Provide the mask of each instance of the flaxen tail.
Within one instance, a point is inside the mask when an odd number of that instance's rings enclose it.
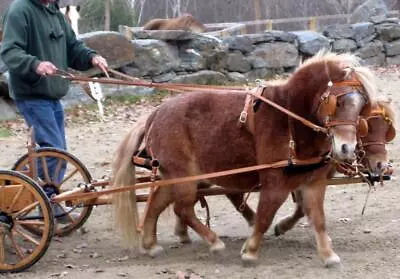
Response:
[[[126,136],[120,144],[115,155],[113,164],[112,175],[112,188],[127,186],[135,184],[135,167],[132,161],[133,154],[139,149],[144,137],[147,117],[140,119]],[[113,197],[115,212],[116,227],[121,233],[128,246],[133,247],[137,246],[139,237],[137,230],[137,225],[139,220],[136,202],[136,195],[135,191],[128,191],[114,194]]]

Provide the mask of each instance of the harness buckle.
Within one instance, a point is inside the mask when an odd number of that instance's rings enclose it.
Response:
[[[243,124],[246,123],[248,114],[246,111],[243,111],[240,113],[239,122]]]

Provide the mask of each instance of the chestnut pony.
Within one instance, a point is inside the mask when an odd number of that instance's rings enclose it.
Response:
[[[190,14],[185,13],[181,16],[175,18],[165,19],[153,19],[149,21],[143,26],[143,30],[181,30],[190,31],[194,32],[199,33],[205,32],[206,27]]]
[[[360,159],[362,164],[366,167],[365,171],[371,173],[372,175],[391,174],[391,169],[388,162],[386,144],[394,139],[395,135],[395,122],[396,118],[393,108],[388,100],[380,99],[365,118],[368,124],[368,133],[364,136],[360,138],[357,148],[357,152],[360,153]],[[325,233],[327,239],[330,239],[325,230],[325,214],[322,207],[327,185],[322,185],[314,188],[310,185],[306,185],[297,189],[293,194],[296,201],[296,207],[293,213],[279,221],[275,227],[275,235],[278,236],[283,234],[294,227],[299,220],[306,215],[313,226],[319,225],[319,229],[315,228],[317,234],[319,234],[318,238],[323,239]],[[254,223],[256,213],[245,203],[243,203],[244,194],[229,194],[228,197],[232,202],[237,210],[242,214],[251,227]],[[332,261],[324,264],[340,263],[340,258],[336,257],[337,262]],[[181,231],[186,228],[178,221]],[[310,199],[310,197],[316,197],[320,199]],[[243,205],[244,206],[242,210],[238,209]],[[310,194],[310,190],[316,192]]]
[[[368,132],[366,136],[361,138],[358,149],[364,153],[362,161],[367,167],[367,171],[373,174],[378,175],[384,174],[391,171],[388,165],[388,159],[387,155],[386,144],[394,139],[395,135],[395,114],[390,102],[383,100],[378,100],[376,105],[374,105],[370,114],[366,118],[368,125]],[[275,227],[275,235],[281,235],[293,228],[296,223],[305,215],[309,218],[310,222],[314,227],[319,226],[320,228],[317,233],[324,234],[327,239],[330,239],[325,230],[325,216],[323,208],[323,203],[326,190],[326,185],[320,185],[311,190],[315,192],[310,195],[310,189],[306,188],[298,188],[295,192],[296,207],[292,215],[286,217],[279,221]]]
[[[149,155],[160,162],[160,174],[163,179],[176,178],[281,161],[288,161],[288,167],[272,168],[189,183],[176,184],[156,189],[149,204],[147,213],[144,217],[143,230],[140,243],[141,250],[151,255],[157,255],[163,248],[157,243],[156,232],[157,220],[160,214],[169,204],[173,204],[175,212],[183,224],[190,226],[209,243],[211,251],[224,250],[224,244],[213,231],[201,223],[195,215],[194,206],[197,200],[197,190],[199,186],[204,187],[214,184],[227,188],[249,190],[258,184],[260,188],[260,196],[253,233],[244,244],[241,252],[243,261],[252,262],[258,260],[261,237],[271,224],[276,212],[286,199],[289,193],[302,186],[325,182],[334,172],[332,165],[325,162],[325,155],[329,154],[336,160],[354,160],[357,141],[357,129],[359,118],[369,104],[373,104],[374,84],[370,82],[373,76],[367,68],[359,67],[356,56],[349,54],[337,54],[321,51],[298,68],[285,84],[263,88],[262,96],[312,122],[327,127],[328,134],[318,132],[263,102],[245,124],[240,125],[238,119],[247,98],[245,93],[226,93],[198,92],[182,94],[164,102],[145,120],[139,122],[124,139],[120,145],[114,161],[112,187],[131,185],[135,183],[135,168],[132,162],[132,156],[136,153]],[[137,231],[138,216],[135,193],[115,194],[116,222],[129,243],[136,243],[139,238]],[[356,78],[360,81],[364,87],[351,88],[334,98],[329,93],[329,85],[341,83],[345,80]],[[324,254],[329,241],[322,243],[317,238],[318,249],[325,262],[335,261],[337,255],[330,251]],[[318,158],[318,162],[304,167],[289,164],[293,160],[306,160]],[[334,101],[334,107],[328,105]]]

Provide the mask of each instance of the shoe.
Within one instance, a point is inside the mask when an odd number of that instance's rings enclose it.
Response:
[[[57,222],[61,224],[68,224],[72,223],[71,217],[73,219],[78,219],[80,215],[80,214],[76,212],[72,212],[73,208],[72,208],[65,206],[61,206],[60,204],[56,203],[51,203],[51,205],[54,217]]]

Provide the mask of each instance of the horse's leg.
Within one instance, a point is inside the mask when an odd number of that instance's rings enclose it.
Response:
[[[289,230],[291,230],[298,221],[303,217],[304,217],[303,202],[302,191],[301,189],[297,189],[294,193],[296,202],[295,201],[295,206],[296,206],[294,211],[292,214],[285,217],[278,222],[275,226],[275,227],[274,231],[276,236],[282,235],[283,234]]]
[[[284,183],[279,180],[283,177],[277,173],[268,172],[268,178],[261,179],[262,184],[256,217],[253,233],[245,242],[241,250],[241,257],[244,262],[253,263],[257,261],[259,257],[259,252],[261,240],[264,234],[270,226],[277,211],[285,201],[290,191],[290,190],[286,188]],[[273,175],[275,179],[272,179]]]
[[[180,241],[180,243],[186,244],[191,242],[191,240],[188,233],[188,227],[182,219],[177,215],[176,217],[176,221],[175,225],[174,234],[179,237]]]
[[[141,247],[142,252],[149,255],[153,257],[163,252],[165,250],[157,242],[156,230],[157,228],[157,223],[159,216],[164,209],[172,202],[171,190],[169,186],[161,187],[153,193],[152,199],[143,223],[143,233]]]
[[[244,195],[243,193],[239,193],[237,194],[227,194],[226,196],[231,202],[239,213],[243,214],[242,215],[248,223],[250,227],[254,225],[256,217],[256,214],[244,200]],[[241,208],[242,206],[243,204],[243,208]]]
[[[201,236],[210,246],[210,251],[215,252],[220,251],[225,249],[225,245],[218,237],[215,232],[211,230],[198,219],[195,213],[194,206],[197,201],[197,184],[183,184],[181,185],[174,185],[174,192],[175,198],[174,209],[175,213],[180,219],[180,221],[189,226]]]
[[[325,266],[329,267],[340,263],[340,259],[338,255],[334,252],[331,246],[331,240],[326,231],[325,217],[323,205],[326,189],[325,182],[320,182],[303,188],[303,206],[305,213],[309,219],[314,228],[317,247],[318,252],[323,261]]]
[[[255,222],[256,215],[255,213],[246,202],[244,205],[243,210],[241,207],[243,203],[244,195],[243,193],[239,193],[237,194],[226,194],[227,198],[231,201],[234,206],[242,215],[246,220],[248,222],[249,226],[253,226]],[[179,237],[181,243],[190,243],[191,241],[187,229],[187,225],[183,222],[179,216],[177,216],[176,219],[174,234]]]

